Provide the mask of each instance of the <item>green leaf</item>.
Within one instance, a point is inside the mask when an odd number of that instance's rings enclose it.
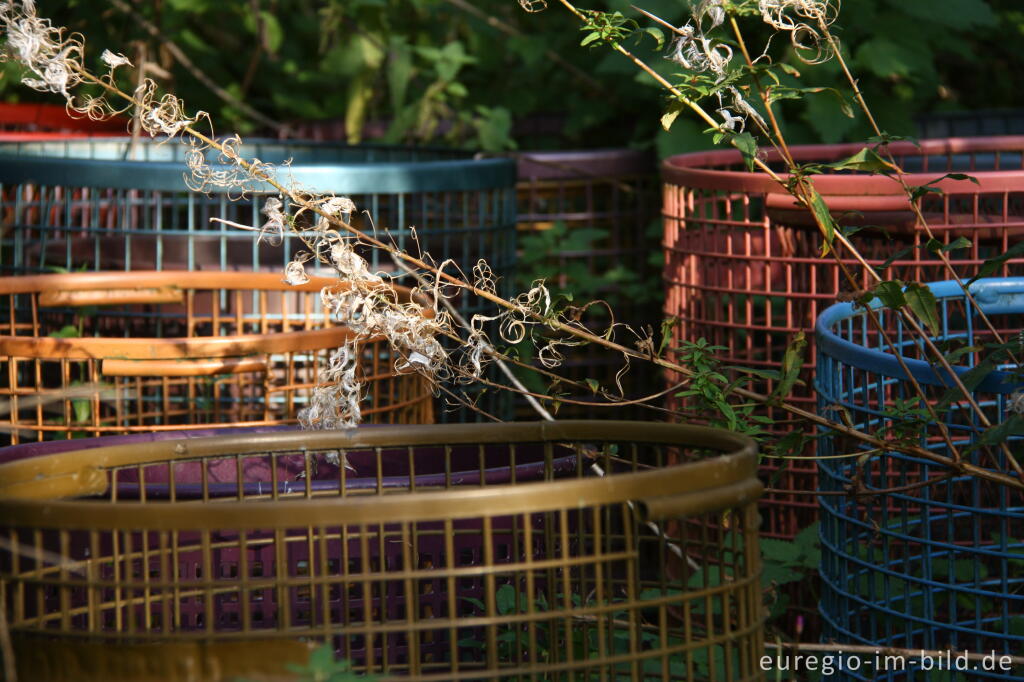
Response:
[[[769,380],[775,381],[779,380],[783,377],[780,372],[776,370],[769,370],[738,366],[729,365],[722,368],[727,369],[734,370]]]
[[[733,136],[730,141],[732,145],[740,151],[748,171],[753,172],[755,161],[758,150],[757,143],[753,136],[749,133],[744,132]]]
[[[829,254],[835,235],[835,224],[828,207],[823,198],[812,186],[809,190],[811,194],[811,208],[818,221],[824,230],[824,239],[821,249],[821,256],[823,257]]]
[[[976,275],[969,280],[968,285],[979,279],[993,275],[1009,260],[1017,257],[1024,256],[1024,241],[1018,241],[1005,252],[984,262]]]
[[[916,247],[912,246],[908,246],[893,253],[889,256],[883,264],[874,268],[876,272],[881,273],[888,269],[892,263],[904,257],[915,250]]]
[[[310,655],[309,663],[311,668],[317,670],[322,670],[333,666],[334,660],[334,652],[333,647],[329,644],[324,644],[313,651]]]
[[[835,101],[828,97],[810,97],[805,99],[805,111],[802,116],[809,126],[816,132],[823,142],[834,143],[841,141],[857,124],[857,119],[853,117],[854,112],[844,98],[840,98],[840,105],[836,106]]]
[[[504,615],[511,613],[515,610],[516,606],[515,595],[515,588],[509,584],[502,584],[496,591],[495,596],[497,609],[499,614]]]
[[[277,53],[283,41],[283,31],[280,23],[274,14],[264,9],[260,14],[263,24],[267,44],[266,46],[269,52],[273,54]]]
[[[799,375],[804,363],[804,354],[807,344],[804,332],[799,332],[794,335],[793,339],[786,348],[781,366],[781,378],[772,394],[773,398],[782,399],[786,398],[799,379]]]
[[[873,296],[879,299],[884,306],[893,310],[898,310],[907,304],[907,300],[904,294],[903,287],[903,283],[899,280],[890,280],[878,283],[872,292]]]
[[[599,381],[589,378],[585,379],[586,384],[590,387],[592,393],[596,394],[600,387]]]
[[[930,288],[919,283],[914,282],[907,285],[904,294],[908,305],[914,313],[927,327],[933,335],[938,335],[941,330],[940,317],[938,311],[938,302]]]
[[[388,51],[388,58],[386,70],[391,104],[396,113],[404,107],[409,84],[413,73],[413,52],[403,36],[392,36],[389,42]]]
[[[929,239],[926,245],[927,250],[932,253],[947,253],[952,251],[973,247],[972,241],[965,237],[961,236],[948,244],[944,244],[936,239]]]
[[[591,32],[583,38],[580,44],[582,46],[586,46],[592,43],[600,38],[600,33],[596,32]]]
[[[74,419],[75,423],[82,423],[89,422],[91,418],[91,403],[89,399],[81,398],[71,400],[72,407],[74,414]]]
[[[658,27],[644,27],[642,31],[641,35],[646,34],[654,38],[657,44],[655,49],[661,50],[664,44],[664,33]]]
[[[983,0],[948,0],[940,3],[933,0],[899,0],[898,6],[900,11],[917,19],[942,24],[954,29],[961,30],[975,26],[995,26],[999,20],[990,5],[995,3],[987,3]]]
[[[836,170],[856,170],[875,173],[881,173],[885,174],[898,172],[899,168],[884,159],[872,149],[865,147],[855,154],[843,160],[825,165]]]
[[[58,331],[50,333],[48,336],[54,338],[77,338],[80,336],[78,328],[73,325],[66,325]]]
[[[934,70],[930,54],[924,49],[910,42],[898,42],[882,37],[876,37],[861,44],[856,53],[857,61],[879,77],[885,79],[896,77],[908,78],[914,75],[923,75]]]
[[[815,522],[799,532],[794,538],[793,542],[796,552],[790,559],[792,564],[799,565],[809,569],[815,569],[819,566],[821,558],[819,527],[819,522]]]
[[[991,356],[984,359],[976,366],[959,375],[959,381],[967,391],[973,391],[996,367],[996,361]],[[944,394],[936,405],[938,411],[946,410],[953,402],[963,398],[961,390],[954,384]]]
[[[661,125],[664,131],[668,132],[683,109],[685,105],[681,102],[677,101],[670,102],[669,108],[661,118]]]
[[[461,599],[468,602],[478,609],[482,612],[486,612],[486,607],[484,603],[479,599],[467,596],[460,596],[460,600]]]
[[[992,446],[1001,444],[1007,441],[1010,437],[1019,436],[1024,436],[1024,416],[1013,414],[1000,423],[993,426],[985,430],[978,439],[978,443],[982,445]]]

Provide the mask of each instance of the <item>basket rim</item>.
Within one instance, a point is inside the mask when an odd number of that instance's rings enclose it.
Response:
[[[672,501],[672,510],[706,513],[755,501],[764,487],[757,478],[757,445],[747,436],[709,427],[662,423],[582,420],[578,421],[373,427],[338,431],[282,432],[166,440],[146,444],[117,445],[0,463],[0,515],[9,525],[27,527],[156,530],[215,530],[227,528],[282,528],[465,518],[639,501]],[[612,476],[388,495],[261,501],[217,501],[215,508],[205,504],[180,504],[62,501],[57,498],[100,492],[94,485],[100,477],[108,485],[104,467],[237,455],[340,449],[512,443],[549,443],[568,440],[583,442],[635,442],[713,448],[724,453],[708,459]]]
[[[742,165],[742,154],[734,149],[685,153],[668,157],[661,164],[663,182],[691,188],[739,191],[772,195],[788,195],[780,184],[764,174],[713,169],[706,166]],[[969,138],[942,138],[919,141],[920,147],[910,142],[894,142],[888,146],[894,153],[920,156],[976,152],[1024,152],[1024,135]],[[979,181],[977,185],[947,178],[937,182],[933,182],[946,171],[942,169],[925,172],[906,173],[903,178],[910,185],[929,184],[949,194],[961,194],[968,190],[971,194],[989,191],[1019,191],[1024,178],[1024,168],[1015,170],[969,171]],[[884,196],[903,199],[903,205],[910,210],[905,191],[896,179],[881,175],[854,174],[814,176],[814,186],[822,196]],[[797,145],[789,149],[797,162],[832,162],[851,156],[864,148],[865,144],[850,143],[825,145]],[[781,160],[776,150],[765,150],[765,159],[770,162]],[[779,173],[778,177],[785,181],[790,174]]]
[[[348,145],[314,141],[281,141],[254,138],[243,142],[240,148],[245,155],[259,156],[276,147],[288,155],[290,149],[308,146],[320,155],[333,150],[360,150],[368,153],[394,151],[429,152],[464,155],[464,158],[417,161],[346,161],[335,163],[320,160],[304,161],[296,152],[296,162],[288,167],[288,177],[299,185],[317,188],[321,191],[337,190],[346,194],[411,194],[446,191],[472,191],[513,187],[516,179],[515,161],[507,158],[485,157],[469,152],[436,148],[371,145]],[[0,141],[0,182],[14,184],[32,182],[47,185],[164,191],[191,191],[186,182],[184,160],[130,160],[94,159],[43,154],[17,154],[19,147],[65,149],[73,145],[127,145],[129,137],[69,137],[63,140],[47,139],[36,142]],[[277,194],[278,189],[259,181],[246,193]],[[204,190],[211,194],[237,193],[237,188],[214,188]],[[158,146],[168,140],[141,140],[146,145]]]
[[[863,346],[842,338],[832,330],[838,324],[864,312],[853,301],[832,304],[820,314],[814,326],[819,359],[818,367],[822,367],[820,359],[827,356],[841,360],[844,365],[901,380],[908,380],[908,376],[893,353]],[[1024,313],[1024,277],[982,278],[971,284],[969,290],[981,309],[987,314]],[[903,361],[915,379],[922,384],[949,388],[955,385],[947,370],[926,361],[903,357]],[[1020,388],[1021,383],[1013,381],[1009,372],[995,370],[977,385],[975,391],[1000,394],[1008,394]],[[939,300],[963,297],[961,285],[954,280],[926,283]],[[958,377],[971,370],[970,366],[957,365],[952,367]],[[873,310],[883,308],[881,301],[875,298],[869,304]]]
[[[21,358],[62,359],[175,360],[236,357],[260,353],[320,350],[340,345],[353,336],[352,330],[341,324],[329,327],[263,334],[240,334],[211,337],[150,338],[146,337],[80,337],[64,338],[0,334],[0,355]],[[260,291],[294,291],[317,293],[326,288],[346,289],[352,287],[348,282],[318,275],[301,285],[289,285],[274,273],[223,271],[200,271],[186,272],[163,270],[152,271],[69,273],[17,276],[0,278],[0,295],[30,294],[47,292],[143,290],[147,288],[161,288],[240,291],[256,294]],[[421,303],[423,316],[432,317],[433,311],[411,288],[390,284],[382,286],[396,291],[402,300],[416,300]],[[367,343],[383,341],[380,336],[366,339]]]

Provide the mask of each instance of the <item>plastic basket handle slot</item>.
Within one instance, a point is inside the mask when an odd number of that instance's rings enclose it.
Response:
[[[173,377],[212,376],[224,374],[237,374],[255,372],[266,372],[268,368],[267,359],[260,357],[243,358],[166,359],[156,360],[139,360],[103,359],[101,367],[101,374],[106,376],[129,377]]]
[[[86,290],[55,290],[40,292],[38,301],[41,307],[71,306],[75,307],[129,304],[143,304],[184,303],[186,292],[175,286],[158,286],[152,287],[118,288]]]

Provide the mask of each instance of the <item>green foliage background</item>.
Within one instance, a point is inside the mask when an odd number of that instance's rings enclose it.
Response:
[[[370,137],[392,142],[438,142],[486,149],[655,146],[660,155],[712,146],[699,124],[682,116],[668,134],[657,125],[664,97],[653,81],[620,56],[597,44],[583,48],[577,22],[553,1],[546,13],[526,14],[515,0],[466,0],[521,36],[511,36],[450,0],[129,0],[137,12],[153,23],[214,80],[264,114],[282,122],[342,120],[351,143]],[[1024,38],[1024,10],[1016,0],[846,0],[838,32],[865,94],[885,129],[894,134],[914,134],[913,116],[926,111],[1020,107],[1024,66],[1019,46]],[[40,12],[86,35],[95,58],[104,47],[134,58],[140,41],[147,43],[150,58],[173,75],[166,87],[183,97],[190,107],[212,112],[223,128],[249,134],[267,132],[205,88],[130,17],[105,0],[39,0]],[[784,106],[785,131],[792,142],[832,142],[863,139],[869,134],[862,116],[847,117],[833,95],[821,94]],[[836,62],[810,67],[797,61],[782,37],[771,43],[768,53],[799,68],[804,86],[842,86]],[[627,46],[665,75],[677,70],[652,40],[627,39]],[[46,98],[17,85],[18,75],[9,64],[0,74],[0,97],[10,101]],[[682,0],[648,0],[640,5],[676,25],[683,24],[688,9]],[[585,7],[637,16],[627,0],[597,0]],[[550,52],[578,69],[577,73],[551,60]],[[767,33],[750,41],[763,46]]]

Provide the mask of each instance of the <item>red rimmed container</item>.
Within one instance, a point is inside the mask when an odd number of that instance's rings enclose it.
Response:
[[[796,388],[787,399],[813,412],[813,327],[816,317],[843,292],[853,292],[833,258],[820,256],[821,239],[808,212],[797,205],[778,183],[761,173],[746,172],[740,153],[731,150],[687,154],[669,158],[662,163],[666,300],[665,315],[677,317],[676,339],[704,339],[727,348],[725,363],[776,370],[794,333],[805,332],[810,347],[802,377],[806,385]],[[972,246],[947,252],[961,276],[971,277],[985,260],[1000,254],[1024,236],[1024,137],[924,140],[920,147],[902,142],[888,146],[905,171],[908,185],[929,185],[942,191],[925,193],[919,205],[940,244],[948,245],[965,236]],[[908,199],[895,179],[849,171],[813,176],[815,186],[841,225],[862,228],[850,238],[871,265],[880,267],[896,255],[882,278],[926,282],[950,278],[938,258],[925,247],[929,237],[917,224]],[[766,536],[791,537],[815,518],[816,506],[811,496],[769,492],[763,500]],[[796,459],[779,472],[772,487],[779,490],[814,490],[817,481],[814,463]],[[797,163],[833,162],[860,152],[863,145],[791,147]],[[857,289],[868,289],[873,283],[857,261],[841,250],[843,264],[857,277]],[[798,427],[784,411],[767,408],[779,433]],[[1010,259],[994,275],[1024,274],[1024,259]],[[939,178],[950,172],[971,174],[978,182]],[[766,152],[766,162],[781,174],[783,168],[776,153]],[[774,388],[770,380],[754,387],[766,392]]]

